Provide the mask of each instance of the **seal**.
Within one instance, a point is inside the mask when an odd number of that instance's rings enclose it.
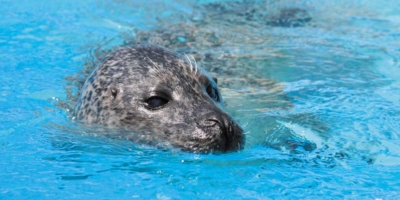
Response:
[[[213,79],[208,73],[185,55],[181,55],[163,47],[152,45],[136,45],[123,47],[106,56],[87,78],[81,90],[75,113],[76,119],[86,124],[98,125],[116,130],[121,133],[122,138],[136,142],[154,145],[161,143],[187,151],[201,153],[210,153],[234,151],[242,149],[244,142],[243,130],[223,109],[223,100],[216,83],[218,79]]]

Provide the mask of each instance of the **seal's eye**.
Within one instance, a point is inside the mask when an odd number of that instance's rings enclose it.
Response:
[[[149,98],[145,101],[149,109],[158,109],[160,108],[169,102],[169,100],[162,97],[156,96],[154,96]]]
[[[220,102],[219,94],[218,93],[216,89],[217,88],[215,88],[211,85],[209,85],[206,90],[208,94],[214,101],[219,102]]]

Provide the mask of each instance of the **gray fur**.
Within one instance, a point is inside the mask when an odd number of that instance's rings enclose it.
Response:
[[[88,124],[98,124],[111,128],[122,130],[125,139],[150,144],[164,143],[187,151],[207,153],[212,152],[221,152],[242,149],[244,141],[243,132],[239,125],[223,110],[223,103],[221,95],[212,77],[187,56],[183,56],[161,47],[149,45],[139,45],[122,48],[108,55],[94,70],[87,79],[81,91],[76,110],[76,118]],[[170,101],[166,104],[156,109],[151,109],[146,103],[150,97],[160,96]],[[207,92],[212,86],[214,93],[214,100]]]

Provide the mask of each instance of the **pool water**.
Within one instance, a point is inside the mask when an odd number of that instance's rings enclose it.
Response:
[[[321,198],[344,199],[394,199],[400,195],[400,63],[400,13],[397,1],[358,0],[322,1],[310,0],[250,1],[192,1],[174,0],[122,1],[118,0],[56,1],[20,1],[2,0],[0,6],[0,110],[0,199],[114,199],[118,198],[159,199],[317,199]],[[91,133],[69,117],[74,103],[70,91],[76,92],[79,87],[75,85],[83,68],[92,66],[98,58],[95,53],[138,42],[157,43],[191,55],[213,75],[218,77],[227,110],[245,129],[247,141],[244,150],[227,154],[209,155],[187,153],[176,150],[163,151],[153,147],[105,137]],[[311,18],[298,26],[284,26],[267,21],[279,15],[279,10],[287,8],[304,9]]]

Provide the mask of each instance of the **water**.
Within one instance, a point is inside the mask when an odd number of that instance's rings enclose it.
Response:
[[[255,199],[342,198],[394,199],[400,195],[400,142],[399,137],[400,71],[399,67],[400,15],[397,1],[290,1],[255,1],[248,4],[212,4],[208,1],[195,2],[181,1],[103,1],[1,1],[0,42],[0,199],[100,198],[105,199],[125,198],[178,199],[198,198],[219,199],[237,198]],[[78,73],[91,60],[90,53],[95,48],[107,49],[137,40],[169,43],[164,45],[182,52],[198,51],[192,55],[214,75],[218,76],[229,113],[244,126],[247,134],[246,148],[240,152],[221,155],[200,155],[180,152],[176,150],[163,151],[147,146],[92,135],[67,117],[69,112],[56,104],[69,100],[64,87],[72,84],[64,78]],[[307,10],[313,19],[300,28],[266,26],[265,21],[276,15],[279,9],[293,7]],[[240,15],[253,8],[256,3],[255,15]],[[211,59],[202,59],[202,55],[211,55]],[[179,39],[160,40],[167,36]],[[191,30],[197,34],[190,37]]]

